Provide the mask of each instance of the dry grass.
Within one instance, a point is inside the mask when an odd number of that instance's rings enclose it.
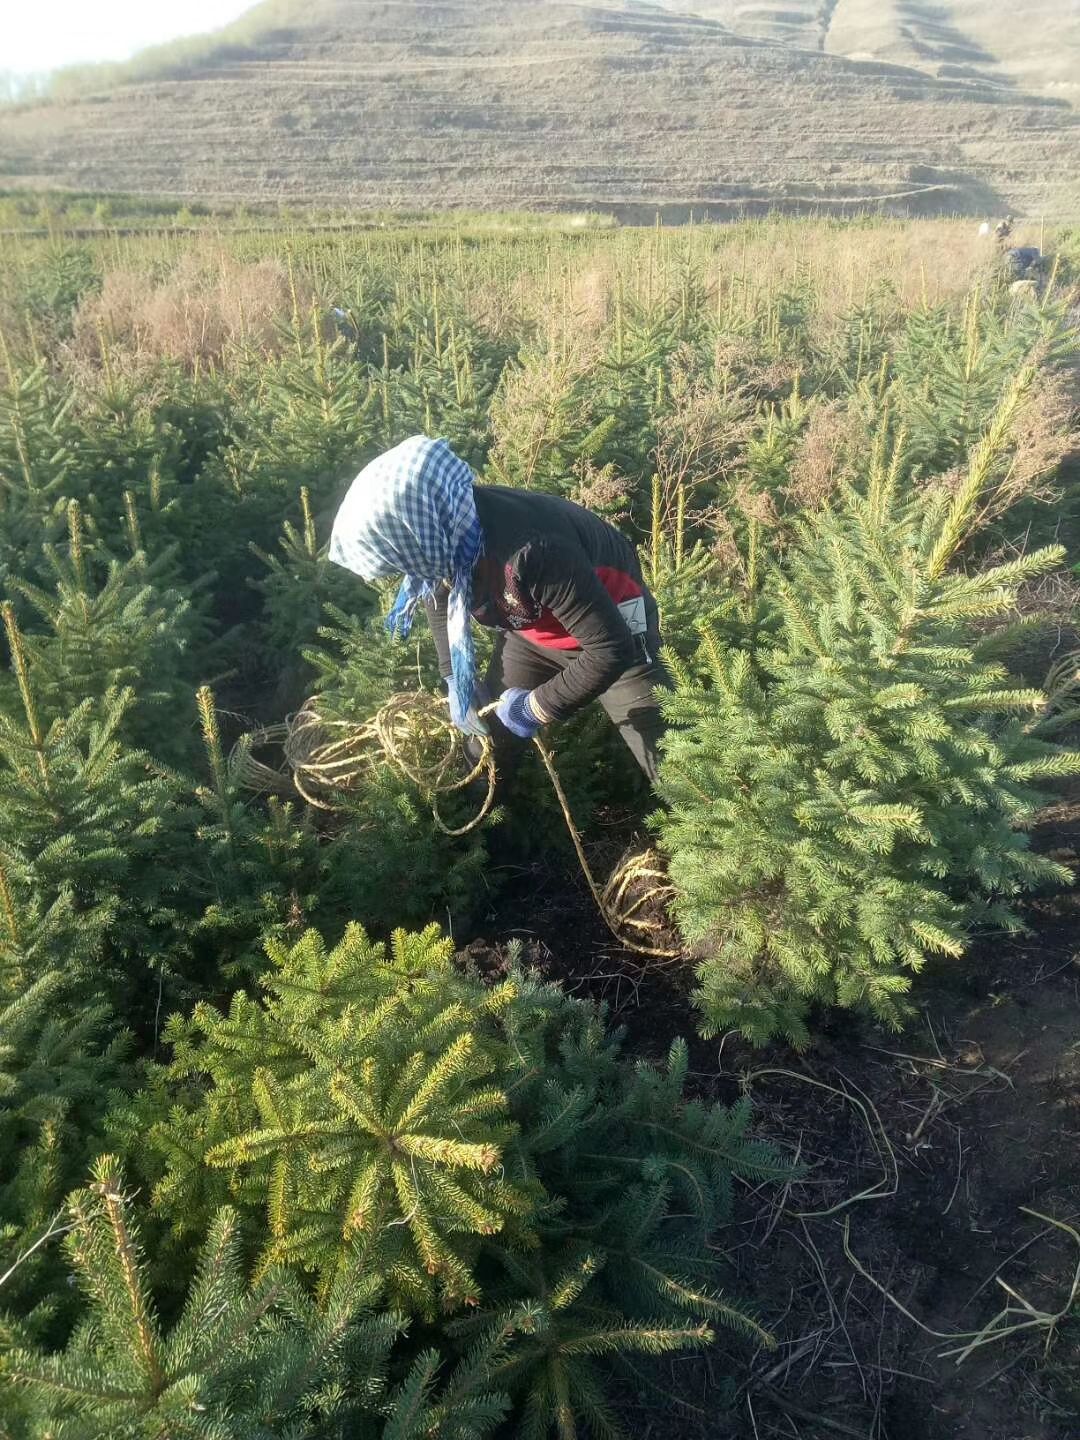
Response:
[[[570,498],[583,507],[593,510],[613,522],[620,523],[629,517],[629,504],[626,478],[618,473],[613,463],[599,467],[590,461],[584,461],[575,468],[575,481]]]
[[[1077,396],[1064,377],[1050,373],[1044,377],[1023,406],[1014,425],[1014,459],[991,497],[989,512],[978,523],[1004,513],[1024,497],[1049,502],[1059,493],[1054,480],[1066,457],[1080,449],[1080,414],[1077,407]]]
[[[797,508],[815,509],[826,502],[841,479],[855,474],[855,467],[850,463],[858,443],[868,444],[868,439],[860,416],[839,399],[813,405],[790,468],[790,482],[784,489],[785,496]]]
[[[660,484],[665,528],[674,531],[675,507],[680,503],[693,505],[696,492],[704,487],[716,487],[734,472],[752,427],[752,403],[743,391],[718,388],[710,377],[695,374],[691,364],[676,358],[670,383],[670,409],[656,418],[656,443],[652,458]]]
[[[730,287],[748,286],[762,302],[786,288],[801,284],[813,292],[815,310],[819,318],[840,315],[866,301],[873,292],[894,294],[898,308],[923,303],[932,304],[967,291],[976,278],[992,269],[998,256],[992,241],[980,237],[977,225],[967,220],[885,221],[869,226],[794,226],[779,219],[744,233],[736,243],[720,248],[713,284],[721,290],[720,306]],[[1039,224],[1017,226],[1016,244],[1041,243]]]
[[[164,280],[133,270],[107,271],[100,292],[84,300],[75,314],[71,347],[76,361],[98,362],[106,349],[145,359],[170,359],[189,367],[219,362],[226,349],[240,344],[268,354],[281,348],[282,322],[291,316],[295,294],[285,265],[269,258],[245,264],[222,254],[209,258],[197,252],[183,257]],[[308,285],[298,281],[295,296],[303,313],[309,313],[313,295]]]

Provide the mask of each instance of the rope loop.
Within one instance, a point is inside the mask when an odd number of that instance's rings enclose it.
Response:
[[[329,813],[379,765],[388,763],[409,780],[429,803],[435,823],[445,836],[460,837],[478,828],[494,807],[497,777],[493,744],[489,736],[479,737],[480,755],[475,760],[467,748],[468,739],[450,721],[447,701],[422,690],[394,693],[369,721],[359,722],[327,714],[314,696],[282,724],[264,727],[240,738],[230,757],[230,770],[236,782],[257,793],[298,793],[310,806]],[[609,930],[625,949],[644,956],[673,960],[682,956],[683,948],[663,943],[664,924],[650,911],[665,911],[676,894],[664,871],[662,859],[651,849],[626,856],[601,889],[593,875],[549,749],[539,735],[533,738],[554,790],[588,888]],[[484,782],[487,786],[476,813],[461,826],[451,827],[440,814],[440,799]],[[273,767],[256,758],[253,752],[270,746],[282,748],[283,764]]]
[[[375,767],[388,763],[413,784],[431,806],[436,826],[449,837],[460,837],[476,829],[494,808],[496,781],[494,751],[490,737],[480,737],[480,755],[475,760],[466,749],[467,738],[451,723],[445,701],[422,690],[394,693],[369,721],[359,722],[328,714],[314,696],[282,724],[264,727],[240,738],[230,757],[230,769],[238,784],[261,793],[298,793],[312,807],[329,813],[341,808],[342,799],[368,778]],[[459,793],[486,779],[486,786],[476,812],[462,826],[450,826],[441,814],[440,803],[447,795]],[[270,746],[281,748],[284,764],[274,767],[258,760],[253,752]]]

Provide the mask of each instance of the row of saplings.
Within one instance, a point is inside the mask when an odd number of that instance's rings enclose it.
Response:
[[[641,1357],[710,1344],[717,1324],[758,1327],[722,1290],[721,1256],[708,1242],[727,1210],[733,1181],[780,1177],[783,1164],[747,1137],[748,1107],[709,1105],[686,1096],[686,1047],[676,1043],[664,1069],[629,1062],[597,1008],[512,968],[497,985],[463,971],[435,929],[378,946],[356,925],[329,951],[316,933],[268,944],[269,969],[256,990],[167,1023],[170,1063],[151,1065],[135,1098],[117,1096],[106,1125],[113,1158],[1,1280],[11,1297],[38,1297],[2,1330],[3,1433],[22,1437],[482,1437],[509,1420],[517,1437],[610,1435],[640,1384]],[[958,562],[1013,455],[1012,423],[1035,375],[1023,372],[961,475],[917,488],[899,441],[826,508],[797,522],[781,562],[764,565],[755,593],[716,599],[698,643],[677,647],[658,837],[669,857],[684,933],[699,945],[697,1004],[705,1034],[736,1028],[757,1043],[780,1033],[803,1045],[813,1003],[859,1007],[899,1024],[911,977],[933,954],[958,955],[973,924],[1018,925],[1011,899],[1068,873],[1030,850],[1024,828],[1044,799],[1038,783],[1080,771],[1080,758],[1052,738],[1069,717],[1061,698],[1015,683],[1001,657],[1001,622],[1014,613],[1020,588],[1061,561],[1061,550],[1042,550],[996,566]],[[0,1018],[0,1097],[24,1081],[5,1072],[5,1054],[51,1004],[48,976]],[[25,1167],[26,1186],[48,1171],[51,1129],[45,1097],[38,1164]],[[82,1295],[62,1283],[59,1235]],[[701,556],[690,556],[684,578],[700,588]],[[41,1337],[70,1334],[59,1353]],[[71,1039],[51,1036],[52,1060]]]

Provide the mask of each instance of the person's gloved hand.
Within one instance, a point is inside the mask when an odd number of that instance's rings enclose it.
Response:
[[[508,731],[521,739],[529,740],[535,737],[541,727],[542,722],[531,705],[531,691],[515,687],[506,689],[499,699],[496,711],[498,718]]]
[[[489,703],[490,697],[486,687],[481,683],[476,685],[469,710],[460,722],[455,722],[456,726],[462,733],[480,738],[488,736],[490,732],[486,722],[478,712]],[[448,690],[452,682],[451,677],[445,677]]]

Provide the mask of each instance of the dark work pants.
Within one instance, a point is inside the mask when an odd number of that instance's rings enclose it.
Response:
[[[659,761],[659,742],[666,728],[655,693],[657,688],[669,688],[671,683],[668,673],[658,659],[645,660],[624,672],[598,700],[650,782],[655,782]],[[504,689],[517,687],[532,690],[567,668],[577,657],[578,652],[540,647],[512,632],[498,632],[487,676],[487,686],[492,698],[497,698]],[[500,770],[512,771],[524,745],[496,723],[496,747],[500,752]],[[654,657],[660,648],[658,636],[649,643],[648,653]]]

